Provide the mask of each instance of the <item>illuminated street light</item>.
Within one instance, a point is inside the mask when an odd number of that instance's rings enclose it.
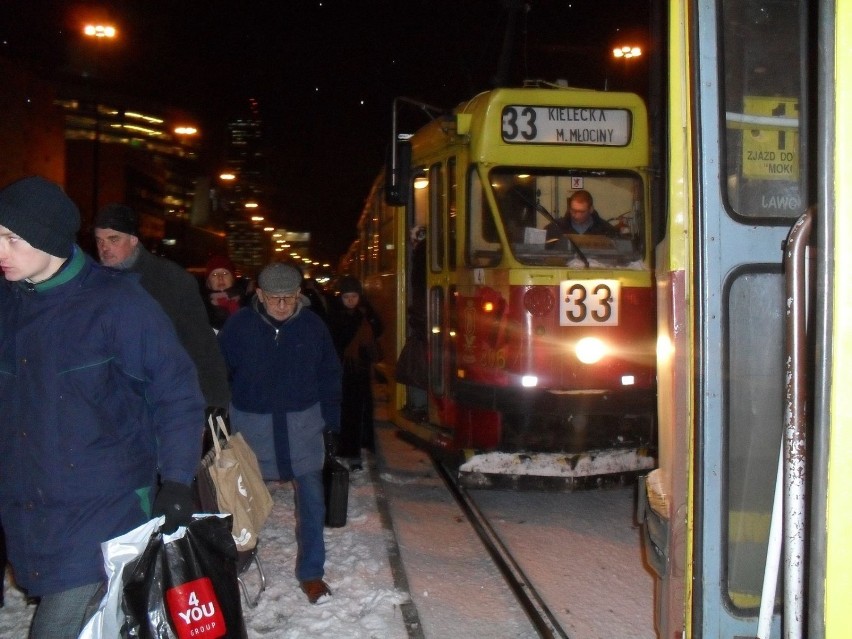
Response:
[[[232,173],[226,172],[224,172],[219,175],[220,179],[224,181],[232,181],[236,179],[236,175]]]
[[[256,202],[250,201],[244,204],[245,209],[252,209],[260,207],[258,206],[260,205]]]
[[[194,135],[198,134],[198,129],[192,126],[178,126],[174,128],[174,133],[178,135],[194,136]]]
[[[641,46],[631,44],[613,46],[610,62],[605,68],[606,74],[604,81],[604,91],[609,90],[610,76],[620,79],[620,89],[625,90],[625,87],[636,82],[636,74],[640,72],[636,65],[642,66],[638,59],[642,57],[643,53]]]
[[[117,37],[117,31],[115,27],[111,25],[92,24],[88,24],[83,27],[83,32],[87,37],[104,38],[111,39]]]
[[[638,57],[642,55],[641,47],[636,46],[624,45],[624,46],[613,48],[613,57],[618,58],[630,59]]]
[[[94,113],[92,183],[92,209],[91,216],[96,216],[99,200],[100,164],[100,121],[99,106],[94,84],[92,80],[91,90],[94,106]],[[94,39],[96,43],[104,41],[113,41],[117,36],[117,30],[113,25],[103,24],[86,24],[82,30],[85,37]],[[97,71],[97,59],[100,46],[95,46],[94,53],[93,76]]]

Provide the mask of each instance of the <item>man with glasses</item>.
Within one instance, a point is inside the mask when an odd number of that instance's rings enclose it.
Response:
[[[231,381],[232,398],[229,413],[233,429],[242,434],[256,454],[264,479],[293,481],[297,511],[296,533],[298,548],[296,575],[311,604],[332,594],[324,579],[325,549],[323,535],[325,512],[322,470],[324,459],[324,434],[340,432],[341,366],[330,334],[322,319],[308,309],[309,301],[301,294],[302,274],[295,266],[274,262],[263,269],[258,278],[257,294],[249,307],[242,308],[227,320],[218,336]]]
[[[566,212],[565,216],[549,224],[546,228],[546,240],[552,245],[565,234],[582,234],[603,235],[616,238],[619,234],[616,228],[603,219],[594,208],[592,195],[587,190],[577,190],[568,199]]]

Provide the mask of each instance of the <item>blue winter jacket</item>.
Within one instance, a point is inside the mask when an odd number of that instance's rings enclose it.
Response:
[[[151,494],[158,472],[164,479],[190,484],[199,460],[205,407],[193,363],[179,342],[170,320],[138,283],[137,276],[102,268],[76,247],[73,256],[56,276],[35,286],[0,280],[0,516],[6,533],[9,557],[17,583],[34,596],[54,593],[104,579],[100,543],[136,527],[150,517]]]
[[[226,321],[218,337],[231,379],[232,405],[240,411],[263,415],[272,415],[277,458],[281,479],[293,477],[292,460],[307,455],[313,459],[316,450],[318,467],[322,465],[322,430],[339,432],[342,370],[331,336],[323,320],[300,303],[294,315],[282,323],[275,322],[263,313],[262,308],[255,297],[251,306],[240,309]],[[295,421],[306,416],[301,414],[318,404],[320,408],[320,424],[311,419],[299,426],[302,432],[296,433],[288,429],[288,413]],[[291,450],[291,447],[301,447],[307,450]]]

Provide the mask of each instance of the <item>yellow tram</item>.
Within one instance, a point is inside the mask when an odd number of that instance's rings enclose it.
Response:
[[[570,484],[601,476],[652,469],[655,428],[655,292],[652,273],[648,119],[643,99],[632,93],[600,92],[553,85],[498,89],[481,94],[444,113],[399,98],[394,105],[394,126],[398,108],[421,106],[435,117],[411,135],[394,130],[388,170],[378,177],[365,205],[347,268],[362,277],[366,292],[388,327],[380,369],[388,384],[390,419],[420,438],[448,451],[467,451],[463,476],[482,485],[510,476],[539,477],[544,474]],[[584,234],[557,224],[568,215],[569,197],[584,191],[604,225],[606,234]],[[424,411],[419,417],[409,411],[417,384],[403,383],[398,354],[422,342]],[[418,287],[412,280],[418,258],[409,237],[411,229],[422,229],[424,284]]]

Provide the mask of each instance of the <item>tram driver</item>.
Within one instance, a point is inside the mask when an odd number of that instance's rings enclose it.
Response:
[[[552,222],[545,227],[547,245],[551,248],[557,248],[559,244],[558,240],[565,234],[580,234],[603,235],[609,237],[619,237],[618,230],[602,218],[594,208],[593,197],[587,190],[577,190],[568,198],[566,212],[563,217]]]

